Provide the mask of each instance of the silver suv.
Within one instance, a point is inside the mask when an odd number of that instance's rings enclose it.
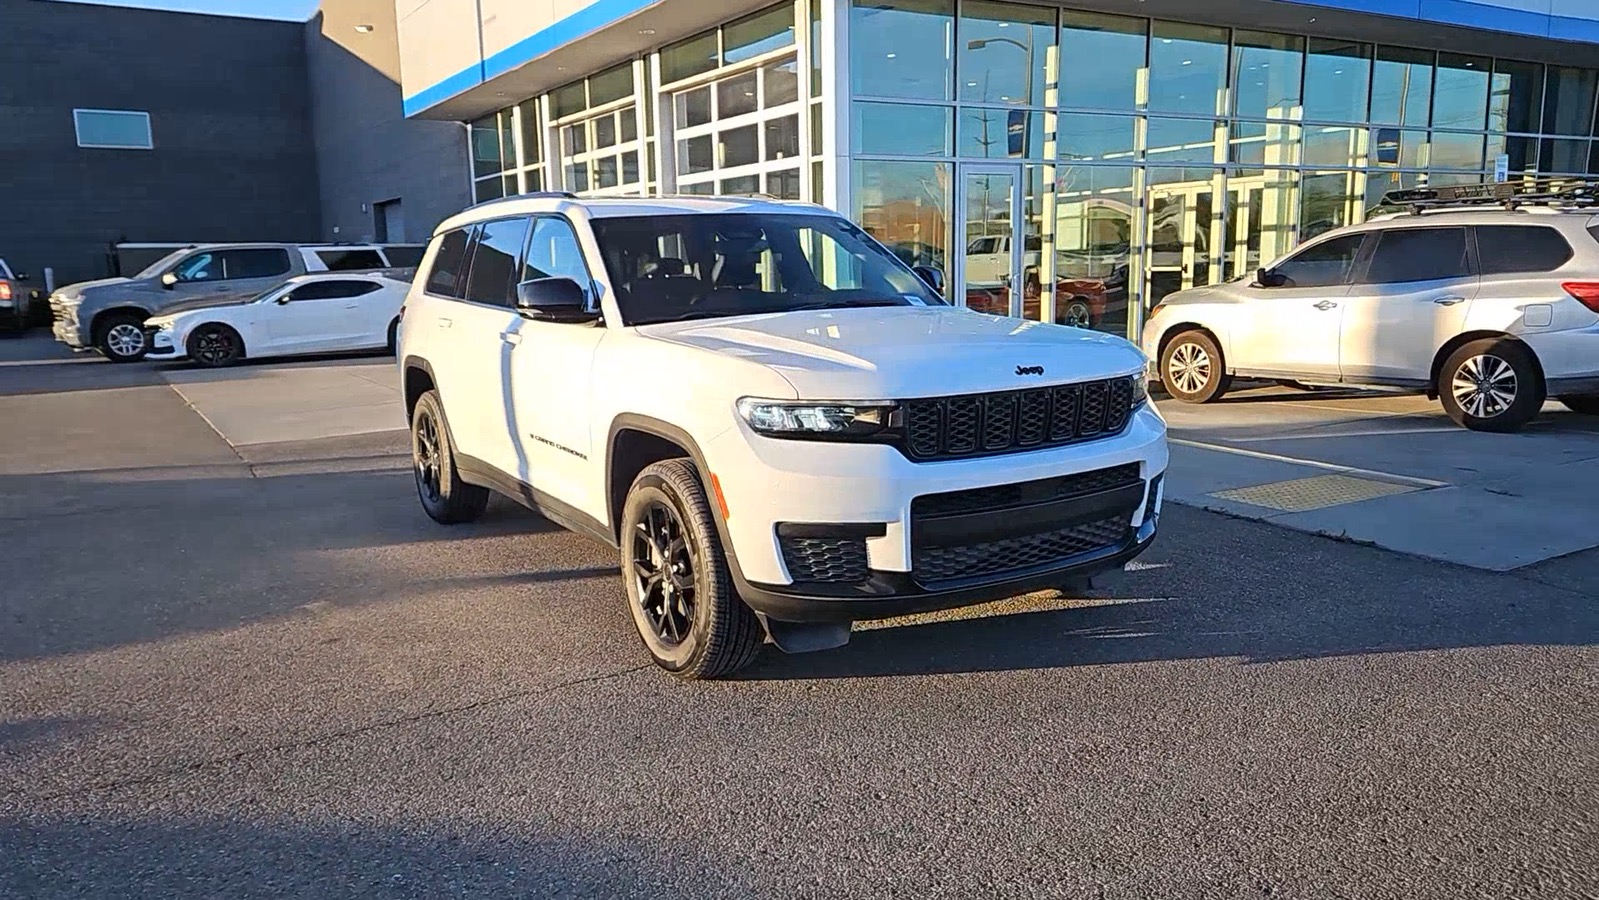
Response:
[[[142,358],[148,350],[143,323],[152,316],[196,308],[242,302],[296,276],[317,272],[415,269],[425,247],[406,244],[304,244],[260,243],[199,245],[170,253],[134,276],[84,282],[61,288],[50,297],[56,339],[75,349],[95,349],[114,362],[131,362]]]
[[[1436,398],[1455,423],[1474,430],[1512,433],[1531,421],[1552,397],[1578,413],[1599,413],[1599,183],[1537,183],[1428,188],[1389,194],[1389,203],[1409,209],[1321,235],[1250,278],[1168,295],[1153,311],[1144,330],[1144,347],[1168,393],[1186,403],[1208,403],[1223,397],[1234,377],[1413,391]]]

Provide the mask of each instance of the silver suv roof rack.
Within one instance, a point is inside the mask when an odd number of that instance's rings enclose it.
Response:
[[[1429,187],[1392,191],[1385,195],[1382,205],[1406,208],[1410,212],[1418,215],[1429,209],[1481,206],[1495,206],[1510,210],[1525,206],[1543,206],[1579,209],[1599,207],[1599,179],[1567,177]]]

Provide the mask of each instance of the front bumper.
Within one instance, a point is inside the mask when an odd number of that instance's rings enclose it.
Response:
[[[145,328],[146,343],[148,348],[145,358],[155,360],[171,360],[182,359],[186,354],[183,348],[172,331],[162,331]]]
[[[802,622],[846,621],[887,617],[978,603],[1045,588],[1066,586],[1123,566],[1152,542],[1162,499],[1160,485],[1168,463],[1165,423],[1148,403],[1135,412],[1120,435],[1057,448],[975,459],[915,464],[891,446],[776,440],[757,436],[741,424],[704,446],[706,467],[719,484],[729,512],[720,522],[736,585],[750,607],[776,620]],[[938,524],[917,499],[1007,489],[1108,470],[1132,471],[1131,480],[1109,493],[1077,496],[1067,503],[977,511],[971,518],[958,514]],[[856,551],[846,560],[822,560],[819,567],[845,566],[852,583],[819,583],[813,571],[791,572],[792,548],[785,555],[784,536],[796,532],[819,538],[854,530]],[[1032,541],[1022,520],[1037,516],[1037,535],[1066,536],[1059,555],[1017,554],[1015,567],[984,566],[986,552],[1009,553],[1006,540]],[[1097,539],[1077,542],[1070,534],[1080,525]],[[978,575],[959,578],[967,560]]]
[[[78,303],[65,303],[58,299],[53,298],[50,302],[53,321],[52,332],[56,340],[75,349],[83,349],[89,346],[87,336],[83,334],[77,316]]]

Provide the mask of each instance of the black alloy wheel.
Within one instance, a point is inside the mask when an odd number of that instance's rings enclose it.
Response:
[[[655,635],[668,647],[678,647],[687,637],[694,622],[697,587],[693,560],[682,520],[667,503],[651,500],[632,534],[636,601]]]
[[[442,484],[443,457],[440,447],[440,434],[437,422],[430,411],[421,411],[417,416],[415,428],[415,442],[414,459],[415,475],[419,491],[426,502],[443,503]]]
[[[242,339],[230,328],[220,325],[204,325],[189,338],[188,354],[191,360],[204,367],[220,367],[236,364],[243,356],[243,348]]]

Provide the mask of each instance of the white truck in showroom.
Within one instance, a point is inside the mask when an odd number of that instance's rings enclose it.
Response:
[[[1168,455],[1165,424],[1146,398],[1145,356],[1127,340],[1074,328],[983,315],[946,304],[938,271],[908,268],[852,222],[819,206],[742,198],[580,199],[564,194],[537,194],[480,204],[440,224],[402,310],[399,351],[418,493],[426,513],[441,524],[471,522],[496,491],[617,549],[627,602],[645,648],[659,666],[686,679],[726,676],[751,663],[767,639],[787,653],[829,649],[848,642],[851,623],[981,603],[1048,588],[1083,589],[1096,576],[1122,569],[1154,540]]]

